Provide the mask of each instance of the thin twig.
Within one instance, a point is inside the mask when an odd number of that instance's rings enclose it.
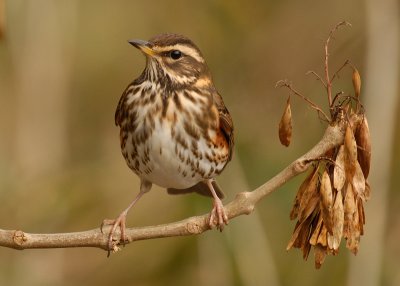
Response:
[[[345,21],[342,21],[337,24],[330,32],[328,37],[325,43],[324,49],[325,51],[325,77],[326,87],[330,109],[332,110],[332,82],[329,76],[329,52],[328,50],[330,41],[332,38],[335,32],[342,26],[351,26],[351,24]]]
[[[280,80],[276,83],[275,87],[284,87],[288,88],[291,92],[298,96],[308,103],[314,109],[320,114],[322,114],[327,122],[329,122],[331,121],[324,111],[317,105],[308,98],[300,93],[292,87],[291,83],[290,83],[286,80]]]
[[[350,62],[350,60],[346,60],[343,64],[333,75],[330,81],[333,82],[334,79],[339,76],[339,72],[347,65],[349,64],[352,65]]]
[[[321,157],[329,150],[343,143],[345,122],[341,120],[333,124],[328,126],[321,140],[308,152],[293,162],[279,173],[261,186],[250,192],[244,192],[237,194],[234,200],[229,203],[224,207],[229,220],[238,216],[251,213],[258,202],[299,174],[307,170],[312,160]],[[35,234],[27,233],[20,230],[0,230],[0,246],[19,249],[59,248],[82,247],[93,247],[108,250],[108,233],[106,229],[103,234],[98,228],[86,231],[69,233]],[[127,243],[139,240],[200,234],[210,229],[208,222],[209,213],[199,216],[191,217],[180,221],[167,224],[127,229],[126,234],[128,239]],[[114,241],[114,251],[119,250],[119,239],[120,233],[116,231]]]
[[[325,88],[326,88],[326,84],[325,82],[321,77],[321,76],[314,71],[311,70],[307,72],[306,75],[308,75],[313,74],[317,79],[318,80],[322,83]]]

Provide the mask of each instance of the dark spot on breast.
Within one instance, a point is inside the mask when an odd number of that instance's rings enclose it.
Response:
[[[187,134],[192,137],[196,140],[198,140],[200,139],[200,135],[197,129],[198,128],[195,128],[193,124],[192,124],[187,121],[185,121],[184,124],[184,128]]]
[[[186,90],[185,91],[184,89],[183,94],[185,97],[186,98],[191,101],[191,102],[196,103],[196,99],[195,98],[191,93]]]
[[[182,108],[181,102],[177,93],[174,93],[173,99],[176,107],[179,111],[183,109]]]
[[[152,91],[150,95],[149,99],[151,103],[154,103],[156,96],[156,95],[155,91]]]
[[[162,117],[166,117],[167,109],[168,109],[169,101],[170,100],[166,99],[162,101]]]
[[[185,149],[189,148],[188,147],[188,145],[185,139],[178,133],[174,135],[176,136],[174,137],[177,142]]]

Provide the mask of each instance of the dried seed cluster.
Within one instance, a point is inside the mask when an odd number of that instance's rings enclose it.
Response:
[[[314,163],[311,171],[299,188],[290,214],[290,218],[297,221],[293,234],[287,246],[287,251],[293,247],[302,249],[303,258],[307,260],[311,247],[314,247],[316,268],[320,268],[327,254],[337,255],[342,238],[346,239],[346,246],[354,255],[358,252],[360,237],[364,232],[365,217],[363,203],[370,199],[370,187],[366,179],[369,174],[371,158],[371,149],[369,129],[367,119],[363,111],[359,111],[359,103],[358,99],[361,85],[360,79],[357,69],[353,74],[353,80],[356,104],[356,110],[353,109],[350,102],[338,104],[337,109],[346,121],[344,141],[342,145],[328,152],[325,157],[318,160]]]

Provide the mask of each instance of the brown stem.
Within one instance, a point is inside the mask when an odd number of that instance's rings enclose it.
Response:
[[[340,68],[335,72],[330,81],[331,81],[332,83],[335,78],[336,77],[337,77],[339,73],[345,66],[349,64],[351,65],[350,61],[348,60],[346,60]]]
[[[330,80],[329,73],[329,44],[331,39],[336,31],[342,26],[351,26],[351,24],[345,21],[343,21],[336,24],[336,25],[330,32],[328,37],[325,43],[324,49],[325,51],[325,64],[324,64],[326,88],[328,97],[328,100],[331,112],[332,114],[332,107],[333,109],[332,102],[332,81],[335,76],[335,74]]]

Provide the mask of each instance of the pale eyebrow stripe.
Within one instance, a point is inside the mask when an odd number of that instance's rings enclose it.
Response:
[[[196,49],[189,46],[184,45],[180,44],[175,44],[177,45],[172,45],[164,47],[157,47],[157,52],[160,52],[173,50],[175,49],[180,51],[185,54],[190,56],[197,60],[198,62],[203,63],[204,63],[204,59],[203,58],[198,52]]]

